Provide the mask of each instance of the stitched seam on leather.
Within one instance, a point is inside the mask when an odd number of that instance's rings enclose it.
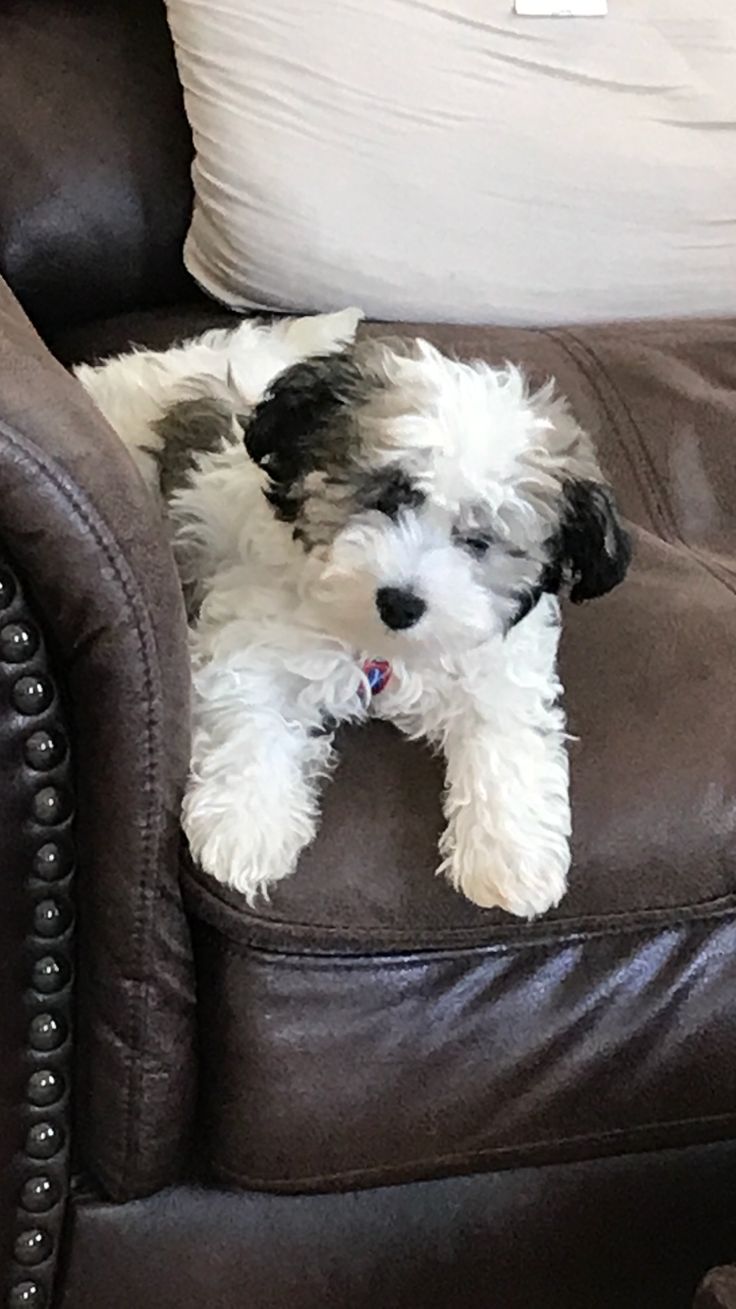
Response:
[[[393,937],[396,947],[404,946],[410,953],[444,950],[485,950],[521,946],[530,947],[538,944],[567,942],[633,933],[651,933],[669,928],[679,928],[688,924],[715,921],[728,917],[736,908],[736,895],[731,894],[693,904],[639,911],[647,917],[631,921],[628,914],[610,915],[609,920],[595,927],[584,927],[585,919],[579,919],[581,927],[569,926],[552,937],[548,932],[522,938],[517,929],[499,928],[506,936],[492,941],[475,939],[480,928],[453,929],[454,939],[444,947],[432,943],[425,946],[408,944],[404,934]],[[264,920],[234,908],[184,874],[184,890],[193,888],[196,898],[210,897],[230,915],[238,914],[244,924],[252,924],[255,931],[265,932],[275,929],[294,928],[300,931],[330,931],[322,924]],[[195,906],[194,913],[198,922],[244,949],[270,949],[237,941],[226,928],[211,922],[208,916],[200,917]],[[391,941],[391,933],[377,928],[365,933],[366,943],[379,933],[383,940]],[[303,951],[297,947],[289,952],[323,954],[334,957],[334,952],[327,946],[322,950]],[[332,929],[335,936],[342,932],[349,935],[351,928],[344,926]],[[394,948],[390,945],[385,949],[379,948],[374,954],[383,954]],[[563,927],[564,920],[556,920],[552,927]],[[282,952],[280,947],[270,947],[273,953]],[[463,944],[462,933],[471,938]],[[347,946],[339,953],[348,954]]]
[[[675,539],[682,541],[673,509],[666,495],[664,483],[659,476],[651,454],[624,394],[615,384],[604,362],[587,341],[583,341],[570,330],[565,336],[604,378],[612,394],[626,417],[630,430],[636,441],[638,455],[641,461],[640,467],[646,478],[650,496],[656,501],[661,517],[667,524],[668,529]]]
[[[641,452],[645,459],[651,487],[661,486],[660,502],[666,506],[673,536],[706,572],[725,587],[732,594],[736,594],[736,580],[730,570],[726,569],[721,570],[701,549],[690,544],[683,536],[673,507],[667,497],[665,484],[658,476],[657,469],[641,428],[634,415],[624,393],[619,392],[604,364],[588,344],[580,343],[591,359],[596,362],[607,379],[610,387],[617,394],[621,405],[628,418],[631,429],[634,434]]]
[[[627,422],[638,448],[641,464],[634,459],[622,435],[620,427],[616,428],[622,449],[626,454],[640,490],[651,509],[652,501],[656,504],[661,522],[672,543],[680,545],[703,570],[731,594],[736,594],[736,580],[727,570],[725,575],[699,550],[684,539],[671,504],[666,496],[663,480],[658,477],[657,470],[642,432],[624,395],[617,387],[602,360],[588,343],[582,341],[569,331],[562,330],[552,334],[560,343],[580,369],[590,386],[594,388],[612,423],[613,417],[593,376],[567,346],[565,338],[576,345],[578,349],[599,371],[626,417]],[[648,495],[637,472],[638,468],[643,472],[647,485]]]
[[[218,952],[241,960],[253,956],[264,957],[280,964],[306,961],[322,967],[331,967],[341,963],[348,968],[368,966],[380,959],[382,969],[394,968],[423,967],[429,961],[443,962],[466,958],[470,955],[503,957],[516,953],[536,950],[542,959],[557,955],[560,947],[619,938],[639,938],[646,940],[693,925],[701,928],[736,920],[736,913],[731,909],[717,914],[662,923],[657,927],[634,926],[547,938],[524,939],[504,944],[492,943],[467,946],[412,948],[399,952],[380,950],[358,954],[345,949],[333,952],[312,950],[267,947],[235,941],[210,923],[198,920],[200,929],[218,939]]]
[[[126,561],[106,523],[94,510],[78,487],[30,441],[0,419],[0,431],[13,449],[30,462],[36,472],[42,474],[72,508],[113,570],[137,636],[143,671],[146,728],[144,750],[143,793],[146,797],[146,816],[141,828],[142,875],[139,882],[135,915],[134,950],[138,976],[143,977],[144,944],[149,933],[145,924],[146,912],[145,887],[153,870],[152,886],[158,883],[158,848],[155,798],[158,793],[156,751],[154,747],[155,723],[153,688],[155,679],[148,646],[156,646],[145,603]],[[137,1125],[131,1108],[136,1102],[135,1090],[143,1078],[142,1061],[136,1052],[144,1048],[148,1018],[150,983],[137,981],[133,989],[134,995],[139,992],[138,1011],[135,1000],[129,1001],[128,1048],[124,1055],[127,1073],[123,1097],[124,1141],[122,1161],[120,1165],[122,1185],[127,1186],[131,1160],[136,1154],[135,1134]]]
[[[586,381],[602,408],[606,419],[618,439],[620,449],[626,457],[636,485],[646,505],[653,526],[666,541],[671,536],[677,537],[676,527],[669,513],[667,504],[660,496],[657,481],[652,477],[649,462],[648,451],[644,451],[644,467],[640,465],[624,435],[621,423],[613,411],[617,407],[621,416],[631,427],[632,421],[630,413],[623,404],[621,396],[599,358],[568,330],[558,329],[548,331],[549,337],[558,344]]]
[[[397,1173],[404,1175],[423,1173],[428,1169],[458,1168],[474,1160],[508,1157],[573,1146],[599,1145],[649,1133],[699,1127],[736,1124],[736,1113],[730,1111],[726,1113],[632,1125],[624,1128],[612,1128],[607,1131],[573,1136],[545,1138],[540,1140],[515,1144],[491,1146],[406,1161],[398,1165],[387,1163],[354,1169],[294,1178],[289,1177],[255,1178],[247,1174],[237,1172],[213,1155],[213,1164],[218,1172],[240,1183],[265,1189],[282,1185],[291,1188],[314,1187],[326,1184],[347,1183],[372,1177],[378,1178]]]
[[[651,921],[619,924],[613,921],[610,926],[569,928],[554,937],[554,941],[588,939],[624,933],[686,926],[690,923],[708,921],[728,914],[736,899],[732,894],[686,906],[678,906],[673,910],[684,916],[677,918],[663,916],[673,912],[669,909],[653,909],[641,912],[662,916],[656,923]],[[313,932],[317,930],[335,935],[352,934],[355,940],[364,939],[367,944],[378,935],[385,940],[407,945],[410,951],[437,947],[432,943],[427,947],[409,945],[405,934],[393,934],[381,929],[352,929],[348,926],[332,928],[324,924],[290,922],[286,920],[274,921],[255,918],[242,913],[243,923],[252,923],[256,931],[266,932],[276,928]],[[497,929],[505,934],[496,941],[476,940],[481,929],[471,928],[452,929],[453,939],[447,948],[486,948],[498,945],[536,944],[551,939],[540,932],[530,937],[522,937],[518,929]],[[228,931],[204,917],[200,917],[194,910],[198,920],[227,937]],[[707,913],[722,902],[722,908]],[[228,906],[229,914],[238,912]]]

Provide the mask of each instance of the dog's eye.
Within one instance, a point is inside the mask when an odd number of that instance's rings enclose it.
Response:
[[[479,558],[486,554],[489,548],[491,543],[489,538],[476,534],[468,534],[457,537],[458,542],[461,546],[469,551],[474,557]]]

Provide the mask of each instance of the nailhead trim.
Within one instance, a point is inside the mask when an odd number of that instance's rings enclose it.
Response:
[[[72,776],[60,694],[49,666],[41,630],[30,612],[20,582],[7,562],[0,560],[0,694],[10,708],[10,728],[17,733],[17,758],[28,796],[25,828],[31,849],[27,872],[28,934],[25,945],[28,962],[26,1074],[22,1136],[16,1161],[18,1188],[15,1234],[11,1251],[0,1251],[0,1266],[11,1265],[2,1309],[50,1309],[69,1178],[70,1071],[73,964],[73,906],[71,892],[74,868]]]

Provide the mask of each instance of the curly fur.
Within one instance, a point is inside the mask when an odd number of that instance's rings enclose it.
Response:
[[[129,447],[152,487],[164,487],[183,581],[199,598],[190,636],[194,686],[192,762],[182,819],[193,853],[207,872],[253,898],[290,873],[317,830],[320,782],[334,765],[332,727],[372,715],[389,720],[410,737],[426,737],[446,758],[445,829],[440,845],[440,869],[473,902],[532,917],[560,901],[568,876],[570,821],[565,725],[556,666],[560,614],[557,592],[568,586],[574,602],[602,595],[623,579],[631,551],[610,490],[604,485],[592,445],[551,383],[533,392],[519,368],[449,359],[425,341],[353,341],[359,314],[351,309],[339,314],[214,332],[165,353],[137,352],[76,373]],[[393,677],[381,695],[372,700],[363,667],[370,656],[390,659]]]

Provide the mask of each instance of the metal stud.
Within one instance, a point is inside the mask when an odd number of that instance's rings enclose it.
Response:
[[[46,881],[54,881],[65,877],[71,869],[72,863],[71,857],[65,849],[57,844],[49,842],[40,847],[33,858],[33,870],[35,875]]]
[[[17,710],[25,715],[33,715],[43,712],[52,702],[54,693],[53,687],[48,678],[41,675],[32,674],[20,677],[14,685],[12,695],[13,702]]]
[[[57,993],[67,984],[70,974],[70,968],[66,961],[51,955],[47,955],[33,962],[31,984],[34,989],[44,995],[49,995]]]
[[[26,1049],[29,1064],[25,1093],[25,1173],[19,1180],[14,1256],[17,1276],[0,1297],[4,1309],[49,1309],[50,1292],[46,1285],[56,1253],[57,1232],[66,1185],[67,1159],[66,1101],[68,1088],[67,1049],[69,1044],[68,991],[74,969],[64,943],[74,917],[66,887],[75,863],[70,834],[64,828],[73,811],[73,795],[67,780],[68,738],[54,714],[58,699],[55,683],[46,666],[42,632],[25,608],[22,590],[11,569],[0,563],[0,666],[11,683],[6,694],[14,711],[25,717],[25,725],[16,719],[14,747],[19,753],[27,781],[36,780],[26,803],[27,820],[35,826],[38,848],[31,856],[28,883],[32,919],[27,1000],[30,1004]]]
[[[51,1178],[44,1174],[31,1177],[24,1183],[20,1195],[20,1205],[27,1213],[45,1213],[58,1203],[61,1195],[60,1186]]]
[[[24,754],[27,764],[36,771],[47,771],[57,765],[64,759],[67,749],[66,741],[62,733],[58,730],[38,729],[25,741]]]
[[[19,1233],[14,1244],[14,1254],[16,1262],[24,1266],[34,1266],[44,1261],[52,1251],[52,1241],[50,1235],[45,1231],[39,1228],[31,1228]]]
[[[46,1160],[51,1158],[60,1151],[64,1143],[64,1134],[61,1128],[47,1121],[43,1121],[33,1124],[26,1135],[26,1153],[33,1158]]]
[[[39,642],[37,633],[33,627],[24,622],[7,623],[0,631],[0,660],[9,663],[23,663],[34,655],[38,647]]]
[[[64,821],[69,814],[71,806],[67,794],[59,788],[51,786],[47,786],[38,791],[33,798],[32,804],[33,814],[37,822],[45,826],[54,826]]]
[[[33,921],[34,929],[37,934],[47,939],[59,937],[68,927],[71,920],[71,914],[69,909],[65,904],[49,897],[41,901],[34,907]]]
[[[31,1104],[37,1107],[47,1107],[55,1103],[62,1097],[65,1087],[63,1078],[57,1073],[50,1069],[40,1069],[31,1074],[27,1086],[27,1098]]]
[[[3,611],[9,607],[16,595],[16,584],[11,574],[3,568],[0,572],[0,611]]]
[[[41,1013],[33,1017],[29,1026],[29,1045],[34,1052],[48,1053],[58,1048],[63,1042],[66,1036],[66,1028],[62,1019],[50,1013]]]
[[[24,1281],[11,1286],[6,1301],[7,1309],[45,1309],[47,1302],[43,1288],[35,1282],[29,1281]]]

